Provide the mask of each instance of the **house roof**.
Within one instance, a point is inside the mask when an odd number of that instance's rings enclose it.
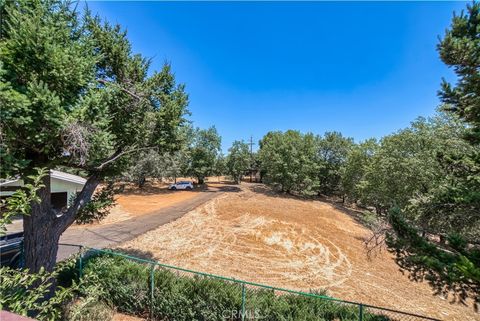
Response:
[[[61,180],[67,181],[83,185],[85,184],[87,180],[79,176],[63,172],[54,170],[50,170],[51,177],[54,178]]]
[[[59,171],[55,170],[50,170],[50,174],[51,178],[54,178],[60,180],[78,184],[83,185],[86,183],[86,179],[83,178],[79,176]],[[18,182],[21,180],[18,178],[16,179],[7,180],[0,182],[0,186],[3,186]]]

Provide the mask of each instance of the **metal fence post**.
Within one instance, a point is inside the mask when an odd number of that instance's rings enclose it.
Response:
[[[153,263],[151,268],[150,275],[150,319],[153,319],[154,298],[154,272],[155,266]]]
[[[241,320],[244,321],[245,319],[245,310],[246,296],[246,292],[245,285],[246,284],[242,283],[242,302],[241,311],[242,315],[241,316]]]
[[[363,321],[363,305],[361,302],[359,305],[359,321]]]
[[[79,261],[79,279],[81,279],[83,275],[83,247],[81,244],[79,247],[79,254],[80,252]]]

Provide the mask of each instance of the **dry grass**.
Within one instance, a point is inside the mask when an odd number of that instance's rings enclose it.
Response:
[[[359,224],[350,216],[324,202],[304,200],[274,195],[255,185],[244,184],[243,186],[256,186],[253,190],[245,187],[238,193],[228,193],[207,203],[181,218],[122,245],[126,249],[143,251],[162,262],[196,270],[282,287],[307,291],[311,289],[327,289],[330,295],[344,299],[367,303],[455,321],[480,320],[473,308],[450,303],[448,299],[433,295],[429,284],[412,282],[400,272],[391,255],[385,251],[368,260],[362,241],[370,234],[368,230]]]

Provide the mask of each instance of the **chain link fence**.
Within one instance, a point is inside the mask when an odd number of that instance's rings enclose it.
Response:
[[[108,268],[104,269],[103,277],[110,279],[108,285],[112,290],[108,298],[117,303],[121,302],[120,311],[133,314],[153,320],[230,320],[235,321],[258,320],[291,320],[348,321],[440,321],[440,320],[411,313],[333,298],[321,292],[311,293],[296,291],[195,271],[129,255],[119,252],[85,247],[73,244],[60,244],[60,247],[74,248],[78,249],[76,256],[79,279],[82,277],[90,262],[97,257],[113,259]],[[93,272],[102,277],[102,263],[96,265]]]

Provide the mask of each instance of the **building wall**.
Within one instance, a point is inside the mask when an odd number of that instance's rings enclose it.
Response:
[[[75,195],[82,190],[83,186],[84,185],[76,183],[60,180],[55,178],[51,178],[51,191],[52,193],[59,192],[67,192],[67,200],[71,200],[74,195]]]
[[[62,192],[67,192],[67,199],[70,200],[76,193],[81,191],[83,187],[83,184],[76,183],[62,180],[54,178],[51,178],[51,193]],[[13,182],[0,186],[0,196],[8,196],[14,193],[13,191],[9,191],[1,190],[5,187],[23,186],[23,180],[20,180]]]

